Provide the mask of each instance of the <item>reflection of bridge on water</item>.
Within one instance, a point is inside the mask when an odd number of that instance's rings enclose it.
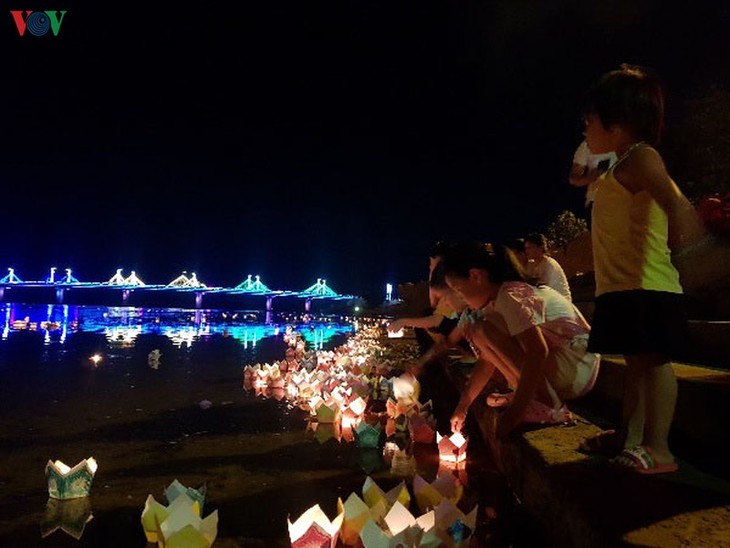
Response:
[[[81,332],[103,335],[112,347],[132,347],[140,335],[163,335],[178,347],[190,347],[195,341],[214,336],[230,337],[240,341],[244,349],[251,347],[255,348],[258,342],[266,338],[295,332],[303,339],[308,349],[321,349],[333,336],[350,333],[358,324],[348,317],[320,316],[306,313],[282,314],[266,311],[265,318],[257,313],[231,313],[216,311],[122,307],[77,306],[64,304],[32,305],[6,303],[0,307],[1,342],[6,341],[15,333],[34,332],[41,334],[46,345],[57,343],[64,345],[69,334]]]
[[[194,272],[189,277],[186,271],[167,284],[145,284],[133,270],[126,278],[122,273],[122,269],[118,269],[113,277],[105,282],[82,282],[72,276],[72,270],[67,268],[63,277],[56,277],[56,268],[50,268],[50,274],[44,281],[23,281],[15,272],[13,268],[9,268],[7,275],[0,280],[0,302],[11,301],[10,292],[17,289],[30,290],[55,290],[55,303],[63,304],[69,290],[76,292],[94,290],[107,292],[120,290],[122,305],[130,305],[133,294],[143,300],[141,295],[162,294],[194,294],[194,308],[202,308],[204,295],[221,295],[226,296],[245,295],[265,297],[265,310],[272,310],[274,298],[288,297],[305,299],[305,310],[309,311],[313,300],[351,301],[361,299],[353,295],[339,294],[328,286],[325,279],[318,278],[315,284],[302,291],[280,290],[272,290],[261,281],[259,276],[248,275],[244,281],[235,287],[220,287],[208,286],[200,281]]]

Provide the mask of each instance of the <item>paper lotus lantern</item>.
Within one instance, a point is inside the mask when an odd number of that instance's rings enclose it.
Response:
[[[456,505],[463,494],[463,486],[456,480],[452,474],[446,474],[437,477],[433,482],[429,483],[424,479],[420,475],[416,474],[413,479],[413,491],[418,507],[422,512],[426,512],[438,506],[445,497]]]
[[[318,422],[331,424],[340,421],[341,409],[339,403],[334,400],[327,402],[322,401],[317,405],[315,413]]]
[[[330,439],[340,440],[341,436],[341,429],[339,423],[320,423],[312,421],[308,427],[314,432],[314,438],[322,445]]]
[[[321,548],[327,547],[334,548],[337,544],[340,529],[344,520],[344,515],[341,511],[332,522],[321,509],[319,505],[314,505],[307,510],[293,523],[287,518],[289,536],[292,548],[312,548],[316,547]]]
[[[166,507],[156,501],[152,495],[148,495],[141,518],[141,522],[148,542],[157,544],[167,548],[182,548],[197,547],[206,548],[212,545],[217,535],[218,515],[217,510],[204,519],[200,518],[200,505],[186,494],[182,493]]]
[[[94,475],[97,469],[97,463],[92,456],[71,467],[58,460],[54,462],[49,460],[46,466],[46,474],[48,482],[48,486],[49,496],[54,499],[62,500],[88,496],[89,494]]]
[[[388,510],[397,502],[407,507],[410,504],[411,496],[403,480],[393,488],[387,492],[382,490],[369,475],[365,481],[362,488],[363,498],[367,505],[372,508],[382,501]]]
[[[368,423],[363,421],[355,429],[356,446],[364,448],[375,448],[379,446],[382,430],[381,424],[377,423],[373,426]]]
[[[446,534],[441,536],[444,536],[445,544],[460,545],[465,545],[467,541],[475,529],[478,510],[478,504],[468,514],[464,514],[455,504],[445,497],[434,509],[435,517],[435,525],[436,529]]]
[[[343,522],[341,527],[339,540],[345,545],[356,545],[360,538],[360,533],[364,524],[371,519],[377,521],[381,519],[385,514],[387,510],[383,504],[377,505],[371,509],[356,493],[351,493],[344,503],[338,497],[337,508],[339,513],[343,514]]]
[[[436,435],[440,460],[452,463],[459,463],[466,460],[467,452],[468,438],[464,436],[459,432],[454,433],[450,436],[446,437],[437,432]]]
[[[86,524],[93,519],[91,504],[89,497],[79,497],[71,499],[63,500],[51,498],[48,499],[44,516],[41,522],[41,535],[44,539],[55,531],[60,529],[78,541],[83,534]]]
[[[418,414],[415,414],[408,417],[408,428],[410,436],[414,443],[429,444],[434,442],[436,430],[436,422],[434,417],[430,415],[426,416]]]
[[[398,400],[407,399],[405,400],[417,401],[420,395],[420,384],[416,377],[410,373],[403,373],[403,374],[392,379],[392,389],[393,397]]]
[[[204,501],[207,490],[206,484],[202,485],[198,490],[190,487],[186,487],[176,479],[165,489],[165,496],[168,504],[173,502],[180,495],[185,494],[198,504],[199,508],[199,515],[203,514]]]
[[[424,527],[432,528],[434,521],[433,515],[417,519],[413,516],[404,505],[396,501],[382,520],[383,526],[371,519],[365,522],[360,533],[363,546],[383,548],[410,546],[421,546],[421,541],[424,531]],[[419,519],[423,525],[419,524]]]

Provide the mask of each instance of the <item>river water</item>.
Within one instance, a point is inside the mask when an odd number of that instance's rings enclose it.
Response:
[[[6,304],[0,311],[0,385],[2,391],[0,423],[0,497],[4,511],[0,517],[0,546],[144,546],[146,542],[140,519],[148,495],[165,505],[164,490],[175,478],[189,487],[207,486],[204,516],[218,512],[217,546],[288,546],[287,518],[293,521],[315,503],[334,518],[338,499],[360,492],[368,475],[386,491],[405,481],[409,486],[415,472],[430,482],[441,472],[436,447],[410,445],[411,468],[399,470],[384,450],[368,451],[309,420],[308,413],[284,398],[243,389],[243,366],[283,359],[287,333],[299,333],[309,349],[326,350],[337,348],[358,332],[364,321],[346,317],[287,315],[266,316],[262,311],[229,311]],[[478,507],[478,519],[471,546],[534,546],[540,534],[530,519],[521,512],[476,435],[471,440],[467,465],[452,472],[464,486],[463,511]],[[92,456],[99,464],[85,508],[73,515],[61,515],[49,502],[45,469],[48,460],[60,460],[71,466]],[[435,396],[434,411],[441,432],[456,398],[441,378],[423,378],[424,395]],[[405,347],[414,342],[393,340],[391,344]]]

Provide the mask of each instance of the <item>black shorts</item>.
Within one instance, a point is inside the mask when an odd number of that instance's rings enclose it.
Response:
[[[632,290],[626,291],[607,293],[596,298],[588,346],[588,350],[595,353],[628,355],[649,354],[659,354],[669,359],[677,354],[687,337],[687,316],[684,295],[666,292],[646,290]]]

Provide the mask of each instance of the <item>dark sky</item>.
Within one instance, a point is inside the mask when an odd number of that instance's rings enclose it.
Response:
[[[0,10],[1,80],[0,169],[5,237],[0,248],[0,270],[12,266],[23,279],[44,279],[50,267],[71,268],[82,282],[110,279],[116,269],[133,270],[148,283],[167,283],[187,269],[208,285],[233,286],[255,273],[271,288],[301,290],[323,277],[338,292],[382,299],[385,284],[424,280],[429,248],[440,238],[505,239],[544,229],[565,208],[583,216],[583,192],[567,184],[567,169],[580,136],[579,105],[583,91],[601,74],[627,61],[656,68],[669,86],[668,109],[730,74],[730,8],[697,2],[627,1],[611,2],[502,0],[497,2],[443,1],[381,1],[109,2],[15,0]],[[57,35],[20,36],[10,10],[64,10],[68,10]]]

